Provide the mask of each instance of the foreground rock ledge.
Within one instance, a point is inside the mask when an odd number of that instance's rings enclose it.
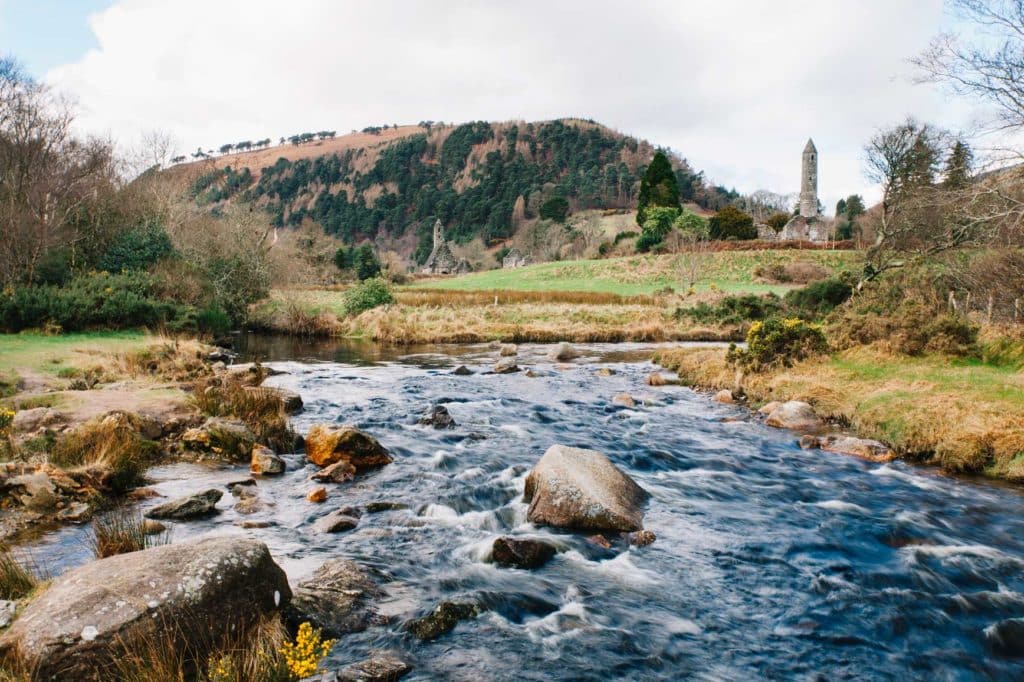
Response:
[[[585,530],[608,530],[630,532],[642,529],[643,512],[641,508],[648,494],[627,475],[622,472],[601,452],[559,445],[554,445],[548,449],[526,479],[524,499],[529,502],[528,519],[532,523]]]
[[[112,670],[127,645],[158,641],[162,637],[174,638],[177,651],[189,647],[198,648],[252,622],[262,614],[284,606],[292,597],[284,571],[274,562],[265,544],[253,540],[223,537],[162,546],[99,560],[65,573],[26,606],[9,630],[0,639],[0,658],[18,654],[36,667],[37,679],[86,680],[115,678]]]

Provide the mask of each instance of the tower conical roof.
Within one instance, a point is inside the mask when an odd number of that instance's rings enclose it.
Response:
[[[816,152],[816,148],[811,138],[809,138],[805,147],[803,151],[805,152]]]

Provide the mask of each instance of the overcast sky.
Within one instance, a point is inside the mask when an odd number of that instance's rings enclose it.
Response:
[[[820,194],[830,213],[839,197],[859,191],[872,201],[879,193],[864,177],[861,149],[874,129],[912,115],[954,128],[965,126],[984,113],[929,86],[913,85],[907,59],[920,51],[938,31],[957,27],[939,0],[757,1],[498,1],[300,0],[89,0],[79,3],[0,0],[0,40],[37,75],[78,99],[80,128],[130,143],[144,130],[161,129],[175,137],[181,153],[244,139],[275,138],[308,130],[334,129],[340,132],[386,123],[586,117],[677,151],[718,183],[747,192],[763,188],[785,193],[798,191],[800,153],[808,137],[814,138],[820,157]]]

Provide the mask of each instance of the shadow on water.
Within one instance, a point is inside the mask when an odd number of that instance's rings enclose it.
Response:
[[[263,508],[242,515],[226,494],[217,517],[173,526],[175,541],[211,534],[242,534],[264,540],[295,583],[331,556],[352,558],[387,576],[381,610],[395,617],[391,624],[346,637],[331,656],[338,666],[382,648],[401,649],[416,667],[409,679],[593,680],[814,678],[835,679],[1021,679],[1021,661],[994,655],[986,627],[1024,615],[1024,499],[1017,489],[949,478],[898,463],[881,465],[797,447],[794,434],[768,428],[742,408],[722,405],[680,386],[647,387],[652,345],[579,345],[583,357],[565,365],[546,360],[547,346],[520,345],[519,364],[536,375],[490,373],[498,351],[485,345],[382,348],[364,344],[249,336],[240,343],[241,360],[258,358],[286,372],[267,381],[301,393],[307,406],[293,421],[303,433],[314,423],[352,423],[374,434],[395,454],[395,463],[349,484],[329,487],[329,502],[315,506],[304,500],[314,468],[299,454],[287,454],[287,474],[257,483]],[[553,442],[603,450],[651,493],[644,525],[659,537],[650,547],[607,551],[589,543],[583,535],[531,526],[521,499],[525,473]],[[441,599],[473,599],[489,610],[431,644],[411,640],[400,624],[426,612]],[[537,571],[499,569],[487,561],[493,539],[508,534],[546,538],[560,549],[553,561]],[[196,492],[240,478],[245,469],[176,464],[150,470],[154,488],[166,497]],[[84,528],[67,528],[46,537],[32,551],[55,571],[89,560]],[[409,507],[364,515],[355,530],[337,535],[315,535],[310,524],[333,508],[385,501]],[[415,423],[434,403],[444,403],[459,425],[440,432]],[[625,391],[638,399],[634,409],[612,405],[612,396]],[[473,375],[453,376],[449,368],[465,364]],[[267,522],[266,528],[240,528],[245,520]],[[613,376],[597,376],[598,366],[614,366]]]

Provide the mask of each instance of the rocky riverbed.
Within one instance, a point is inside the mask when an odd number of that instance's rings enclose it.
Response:
[[[382,651],[412,670],[405,679],[678,679],[692,674],[733,679],[759,677],[1015,677],[1022,673],[1018,618],[1024,616],[1024,498],[1017,489],[938,476],[926,469],[838,454],[823,424],[800,446],[807,422],[796,431],[766,426],[767,416],[652,378],[648,346],[578,346],[562,360],[552,357],[552,347],[520,345],[513,356],[485,346],[388,351],[328,344],[275,346],[256,339],[250,349],[283,373],[265,383],[301,394],[305,407],[291,418],[296,431],[351,425],[380,444],[372,466],[321,454],[338,448],[313,448],[322,467],[299,451],[278,453],[285,471],[250,477],[247,464],[173,463],[149,470],[151,497],[131,503],[143,513],[195,494],[198,513],[165,521],[175,542],[224,537],[263,543],[286,574],[294,596],[286,618],[311,620],[343,638],[326,663],[337,671]],[[39,563],[57,575],[91,560],[86,526],[65,526],[29,548]],[[800,406],[775,406],[775,420],[811,418]],[[513,357],[519,372],[495,373],[495,363]]]

